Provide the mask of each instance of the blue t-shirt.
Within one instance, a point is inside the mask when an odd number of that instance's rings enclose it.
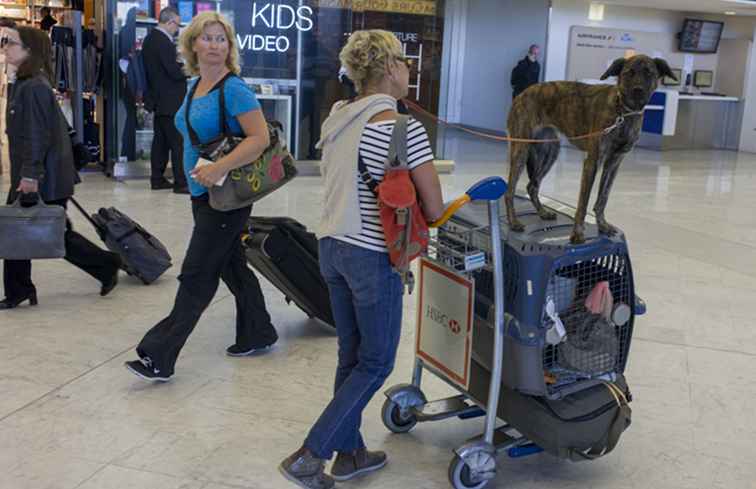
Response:
[[[223,129],[219,127],[219,119],[220,89],[216,89],[204,96],[193,99],[191,108],[190,119],[191,124],[201,143],[205,143],[220,135]],[[249,88],[240,77],[231,77],[225,81],[224,91],[226,114],[226,123],[232,133],[242,135],[243,131],[236,116],[261,108],[253,90]],[[191,176],[191,172],[197,164],[199,157],[199,150],[192,145],[185,118],[187,97],[175,116],[175,125],[182,135],[184,144],[183,165],[190,191],[193,196],[201,196],[207,192],[207,188],[196,182]],[[195,79],[189,82],[189,93],[199,79]]]

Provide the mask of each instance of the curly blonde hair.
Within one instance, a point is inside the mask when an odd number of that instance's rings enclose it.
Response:
[[[199,68],[197,56],[193,49],[196,39],[202,35],[206,27],[215,24],[221,25],[224,29],[229,46],[229,53],[226,62],[227,68],[237,76],[241,72],[238,47],[236,41],[236,36],[234,28],[225,16],[216,12],[209,12],[203,12],[194,17],[189,25],[182,31],[179,41],[180,49],[185,62],[184,71],[190,76],[199,76]]]
[[[342,65],[347,71],[347,75],[354,84],[358,93],[362,93],[366,87],[381,80],[386,75],[389,62],[403,57],[403,50],[400,42],[394,34],[384,30],[375,29],[355,31],[351,34],[346,44],[340,53],[339,58]]]

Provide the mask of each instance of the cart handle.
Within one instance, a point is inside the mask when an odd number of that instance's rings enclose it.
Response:
[[[484,200],[491,201],[500,199],[507,192],[507,183],[500,177],[488,177],[476,183],[464,194],[453,201],[449,205],[445,210],[441,218],[429,225],[433,229],[441,226],[447,222],[458,210],[470,202]]]

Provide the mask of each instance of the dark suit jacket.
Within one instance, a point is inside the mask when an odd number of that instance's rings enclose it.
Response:
[[[531,86],[539,82],[540,74],[540,65],[538,61],[531,61],[529,57],[525,56],[512,71],[511,76],[511,82],[514,98]]]
[[[11,183],[8,201],[12,202],[16,197],[16,190],[22,178],[32,178],[39,180],[39,193],[44,201],[62,200],[73,195],[74,185],[80,181],[74,165],[71,141],[68,128],[49,82],[41,75],[33,77],[17,81],[9,87],[10,94],[6,112],[6,123],[9,147]]]
[[[154,28],[143,41],[142,52],[148,87],[148,92],[146,98],[151,100],[156,115],[173,116],[178,110],[183,102],[186,92],[186,77],[177,61],[177,52],[176,47],[166,34]]]

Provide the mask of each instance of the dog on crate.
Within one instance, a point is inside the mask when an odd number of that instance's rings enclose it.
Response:
[[[599,232],[606,235],[614,235],[618,230],[608,223],[604,214],[611,188],[623,157],[632,150],[640,135],[643,110],[663,77],[676,78],[664,59],[638,55],[627,59],[616,59],[602,76],[602,80],[615,76],[619,79],[616,85],[590,85],[577,82],[550,82],[532,86],[515,99],[508,120],[509,137],[520,139],[557,140],[560,132],[569,138],[598,132],[598,137],[571,140],[573,144],[587,154],[583,164],[580,191],[571,242],[577,244],[585,242],[584,225],[590,195],[599,167],[603,168],[594,210]],[[510,162],[509,187],[505,198],[507,217],[512,231],[523,232],[524,226],[515,214],[514,199],[518,179],[526,166],[529,179],[527,189],[530,199],[542,220],[556,220],[556,214],[543,206],[539,199],[539,187],[556,160],[560,149],[560,142],[553,141],[544,143],[510,142]]]

